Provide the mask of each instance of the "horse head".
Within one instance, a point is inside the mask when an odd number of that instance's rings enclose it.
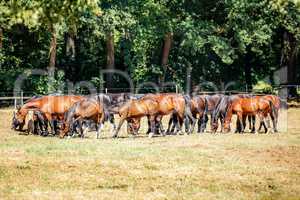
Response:
[[[230,121],[226,120],[224,122],[224,132],[226,133],[230,132],[231,128],[230,125]]]
[[[218,121],[212,121],[211,124],[211,130],[214,134],[217,130],[218,128]]]
[[[12,126],[13,127],[11,128],[16,130],[19,126],[19,128],[21,131],[24,125],[25,125],[25,121],[27,113],[27,110],[23,109],[19,106],[17,106],[17,110],[13,112]]]
[[[131,118],[127,120],[127,133],[129,134],[136,135],[138,132],[140,128],[140,118]]]

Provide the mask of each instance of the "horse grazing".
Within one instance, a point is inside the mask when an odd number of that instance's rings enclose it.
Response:
[[[227,112],[228,106],[230,103],[231,102],[237,99],[242,98],[240,95],[231,95],[233,96],[222,95],[221,98],[215,108],[213,112],[212,113],[211,124],[211,128],[212,132],[216,132],[218,128],[218,120],[220,120],[221,124],[221,132],[223,132],[223,126],[225,117]]]
[[[193,130],[196,124],[196,120],[198,120],[198,128],[197,132],[199,133],[204,131],[205,127],[204,128],[205,122],[205,117],[207,113],[208,107],[207,99],[206,98],[205,99],[206,95],[197,95],[193,97],[190,102],[190,108],[192,115],[192,117],[195,119],[192,124],[191,122],[192,130]],[[178,123],[177,117],[176,114],[172,114],[169,121],[169,127],[171,126],[171,132],[173,132],[175,128],[176,123]]]
[[[20,131],[21,129],[22,131],[24,124],[25,126],[25,120],[29,110],[37,110],[43,113],[45,118],[49,121],[51,126],[52,132],[52,134],[56,134],[56,129],[55,122],[57,119],[61,119],[66,111],[76,102],[85,98],[81,96],[70,95],[66,96],[54,96],[48,95],[50,96],[45,96],[41,97],[33,98],[27,101],[23,106],[18,108],[16,113],[14,113],[13,122],[13,127],[15,130],[18,126]]]
[[[278,123],[279,111],[281,107],[281,101],[279,97],[275,95],[267,95],[260,97],[269,101],[271,101],[274,106],[274,111],[273,115],[270,115],[271,118],[273,123],[273,128],[275,133],[278,132],[277,125]],[[260,131],[260,127],[258,131]]]
[[[97,140],[99,138],[100,132],[106,119],[109,119],[110,116],[105,107],[104,100],[106,103],[106,100],[107,96],[103,95],[95,95],[97,96],[92,96],[75,103],[65,114],[64,121],[64,126],[63,131],[60,132],[60,138],[63,138],[69,132],[71,127],[74,123],[78,122],[81,137],[83,138],[87,131],[88,127],[83,128],[83,124],[84,120],[89,120],[93,121],[96,125],[97,136]]]
[[[140,99],[138,100],[130,100],[128,101],[124,104],[118,107],[112,108],[111,107],[111,112],[114,112],[115,114],[119,114],[120,118],[119,124],[113,134],[113,137],[117,137],[118,133],[122,126],[125,121],[126,120],[130,122],[134,121],[136,126],[139,126],[140,120],[138,120],[142,117],[147,116],[150,122],[151,134],[149,134],[149,137],[152,137],[155,131],[155,118],[159,113],[159,103],[151,99]]]
[[[156,101],[158,104],[158,113],[155,119],[156,119],[157,128],[160,128],[163,133],[164,133],[162,126],[161,119],[162,121],[162,116],[172,114],[173,118],[171,117],[172,120],[169,121],[167,132],[170,132],[171,124],[175,124],[176,128],[176,132],[181,131],[184,120],[186,123],[186,132],[191,133],[193,130],[193,126],[190,130],[189,127],[189,121],[191,120],[193,124],[195,120],[192,115],[191,110],[191,100],[189,96],[185,95],[178,94],[172,93],[162,93],[158,94],[148,94],[140,98],[143,99],[150,99]]]
[[[47,135],[48,123],[48,122],[45,116],[42,112],[38,110],[34,110],[32,114],[32,118],[28,121],[27,128],[28,135],[30,133],[36,135],[46,136]]]
[[[260,120],[260,127],[264,125],[265,133],[268,131],[264,121],[268,116],[269,113],[272,116],[274,116],[274,106],[272,102],[266,99],[264,99],[258,96],[254,96],[256,97],[244,98],[238,98],[234,99],[229,102],[224,121],[224,128],[225,132],[229,132],[230,130],[230,125],[231,119],[233,114],[237,114],[238,118],[238,121],[240,129],[239,132],[244,133],[245,119],[243,116],[254,116],[258,115]],[[255,133],[255,126],[253,126],[253,129]],[[255,125],[255,120],[254,123]]]

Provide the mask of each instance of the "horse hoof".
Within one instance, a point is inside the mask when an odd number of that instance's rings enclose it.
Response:
[[[148,138],[152,138],[154,134],[155,133],[150,132],[148,136]]]

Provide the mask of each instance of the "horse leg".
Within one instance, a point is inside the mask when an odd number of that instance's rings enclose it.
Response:
[[[161,115],[159,122],[159,128],[162,135],[165,136],[166,133],[164,129],[163,130],[162,117]]]
[[[118,125],[116,129],[114,130],[113,135],[112,137],[115,138],[118,136],[118,133],[121,128],[121,127],[123,124],[125,120],[125,118],[121,118]]]
[[[55,120],[53,119],[50,120],[51,133],[52,135],[56,135],[55,130]]]
[[[242,121],[244,129],[246,128],[246,124],[247,116],[249,120],[249,116],[245,115],[245,117],[244,115]],[[251,120],[250,119],[250,121],[251,121]]]
[[[202,123],[201,132],[204,132],[206,129],[207,124],[208,120],[208,115],[204,115],[203,122]]]
[[[174,115],[173,119],[172,120],[171,134],[175,134],[175,128],[176,128],[178,123],[178,119],[177,115]]]
[[[200,121],[200,133],[203,133],[204,132],[206,128],[206,124],[208,120],[208,119],[207,115],[205,115],[203,114],[201,119],[199,119]],[[198,129],[199,127],[199,120],[198,122]]]
[[[200,133],[201,131],[201,127],[202,117],[199,118],[197,123],[198,127],[197,133]]]
[[[80,118],[79,117],[78,122],[80,125],[80,130],[81,134],[80,137],[83,138],[84,138],[86,134],[88,131],[88,125],[85,123],[87,122],[85,122]]]
[[[148,129],[146,133],[147,134],[149,134],[151,131],[151,124],[150,119],[151,118],[147,117]]]
[[[184,116],[182,115],[178,115],[178,121],[177,125],[179,126],[176,126],[180,129],[178,129],[179,133],[182,132],[182,128],[184,121]]]
[[[96,127],[96,138],[99,139],[99,137],[101,130],[103,126],[103,124],[101,123],[99,124],[97,124]]]
[[[242,113],[237,113],[238,117],[238,121],[240,126],[240,133],[244,133],[244,126],[243,121],[243,117]]]
[[[251,133],[255,133],[255,127],[256,119],[255,115],[250,117],[252,117],[252,126]]]
[[[239,123],[239,119],[237,116],[236,126],[235,133],[239,133],[241,130],[240,121]]]
[[[275,110],[274,123],[274,132],[277,133],[278,131],[278,126],[277,128],[278,122],[278,114],[279,116],[278,110]]]
[[[188,135],[189,134],[190,128],[190,124],[189,117],[187,116],[184,117],[185,131]]]
[[[221,131],[222,134],[224,131],[224,127],[223,129],[224,123],[224,119],[226,119],[222,116],[224,115],[220,115]],[[216,132],[218,128],[218,127],[217,127]],[[218,126],[218,122],[217,125]]]
[[[272,115],[271,116],[271,117],[273,125],[274,133],[278,132],[277,127],[277,121],[276,116]]]
[[[109,120],[112,127],[113,132],[116,128],[114,115],[112,114],[109,115]]]
[[[252,116],[248,116],[249,130],[252,131]]]
[[[265,131],[265,133],[268,133],[268,128],[270,128],[270,121],[268,117],[268,115],[264,115],[262,116],[263,118],[263,124]]]
[[[152,138],[155,133],[156,126],[155,121],[155,116],[149,116],[150,123],[151,131],[148,136],[150,138]]]

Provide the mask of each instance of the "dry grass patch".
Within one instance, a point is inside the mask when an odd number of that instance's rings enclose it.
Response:
[[[290,109],[288,115],[288,132],[276,134],[218,134],[214,135],[207,133],[201,135],[156,137],[149,139],[142,134],[136,138],[128,137],[123,129],[121,136],[126,138],[110,139],[109,127],[105,127],[105,133],[102,135],[103,139],[96,140],[94,133],[90,133],[88,138],[83,139],[77,138],[62,140],[56,137],[44,137],[20,135],[10,129],[11,110],[0,110],[0,199],[7,199],[300,199],[300,133],[300,110]],[[146,127],[144,125],[141,133],[145,132]]]

